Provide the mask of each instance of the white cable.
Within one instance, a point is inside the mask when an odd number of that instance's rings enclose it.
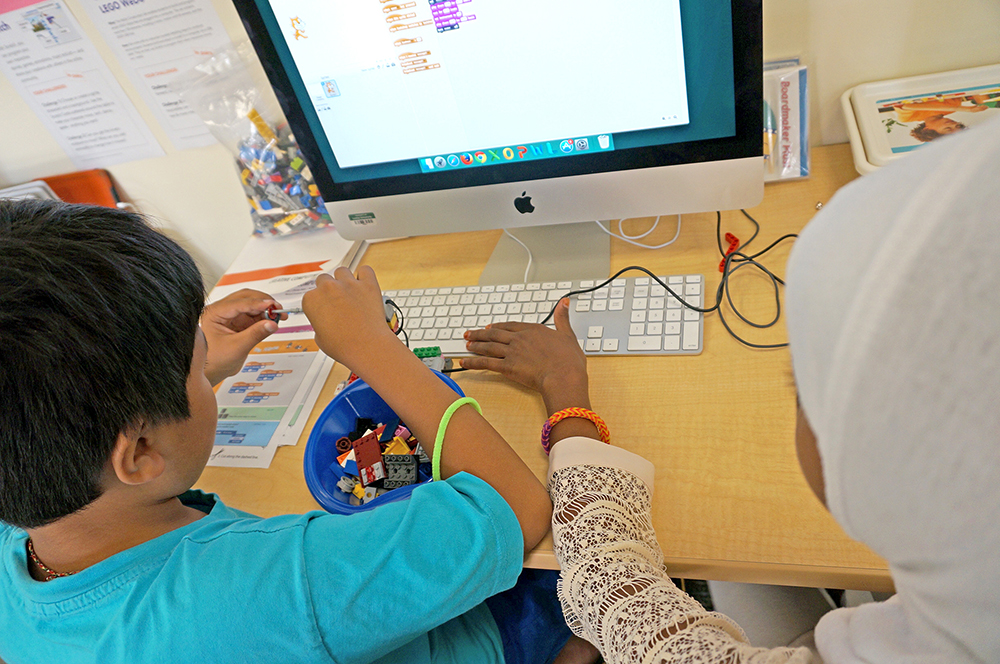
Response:
[[[657,216],[652,226],[646,232],[636,235],[629,235],[624,231],[623,226],[624,219],[619,219],[618,224],[619,234],[621,239],[632,240],[636,240],[644,238],[654,231],[658,226],[661,216]]]
[[[604,226],[600,221],[594,221],[603,231],[612,237],[616,238],[636,246],[649,249],[661,249],[674,243],[679,236],[681,228],[681,215],[677,214],[677,229],[674,236],[671,240],[659,245],[653,246],[643,244],[635,241],[630,238],[639,238],[643,237],[653,230],[651,229],[645,233],[637,236],[629,236],[617,235]],[[654,224],[654,228],[658,222],[659,217]],[[621,222],[619,219],[619,229],[621,226]]]
[[[531,250],[520,240],[513,235],[506,229],[504,229],[504,233],[525,249],[528,255],[528,261],[523,278],[523,282],[527,283],[529,273],[533,259]]]

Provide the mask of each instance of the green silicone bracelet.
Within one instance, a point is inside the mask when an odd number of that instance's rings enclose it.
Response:
[[[477,412],[481,415],[482,409],[476,400],[470,397],[462,397],[453,402],[445,411],[440,421],[434,444],[432,459],[432,477],[434,481],[441,481],[440,464],[440,459],[443,442],[447,428],[451,418],[456,410],[463,405],[468,404],[473,405]]]

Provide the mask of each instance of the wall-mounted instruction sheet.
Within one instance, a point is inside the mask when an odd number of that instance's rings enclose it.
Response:
[[[111,166],[118,163],[164,155],[163,150],[93,45],[84,35],[79,24],[63,2],[56,1],[32,3],[21,0],[0,0],[0,68],[79,169]]]
[[[207,146],[216,142],[203,121],[184,100],[170,90],[170,84],[177,76],[190,70],[198,63],[211,56],[214,51],[229,41],[218,15],[208,0],[79,0],[152,111],[177,149]]]

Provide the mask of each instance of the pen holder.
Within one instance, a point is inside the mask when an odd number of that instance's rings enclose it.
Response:
[[[342,390],[326,407],[317,420],[310,434],[304,453],[304,473],[309,490],[317,502],[330,513],[351,514],[372,509],[380,505],[407,499],[417,486],[431,481],[430,464],[420,464],[418,482],[391,490],[360,505],[351,505],[347,494],[337,487],[338,482],[344,474],[340,469],[337,460],[339,453],[336,446],[337,441],[353,431],[358,418],[367,418],[376,422],[386,422],[396,419],[394,412],[374,390],[359,379]],[[436,375],[460,396],[465,396],[457,383],[447,376],[435,371]]]

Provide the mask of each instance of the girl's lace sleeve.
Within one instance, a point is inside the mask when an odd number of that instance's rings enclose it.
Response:
[[[675,664],[803,664],[813,661],[808,649],[752,649],[742,629],[725,615],[706,611],[698,602],[677,588],[669,579],[650,519],[650,494],[642,480],[627,471],[609,467],[578,465],[556,470],[548,483],[554,507],[552,525],[555,552],[561,567],[558,592],[567,623],[575,634],[597,646],[608,664],[648,664],[664,662]]]

